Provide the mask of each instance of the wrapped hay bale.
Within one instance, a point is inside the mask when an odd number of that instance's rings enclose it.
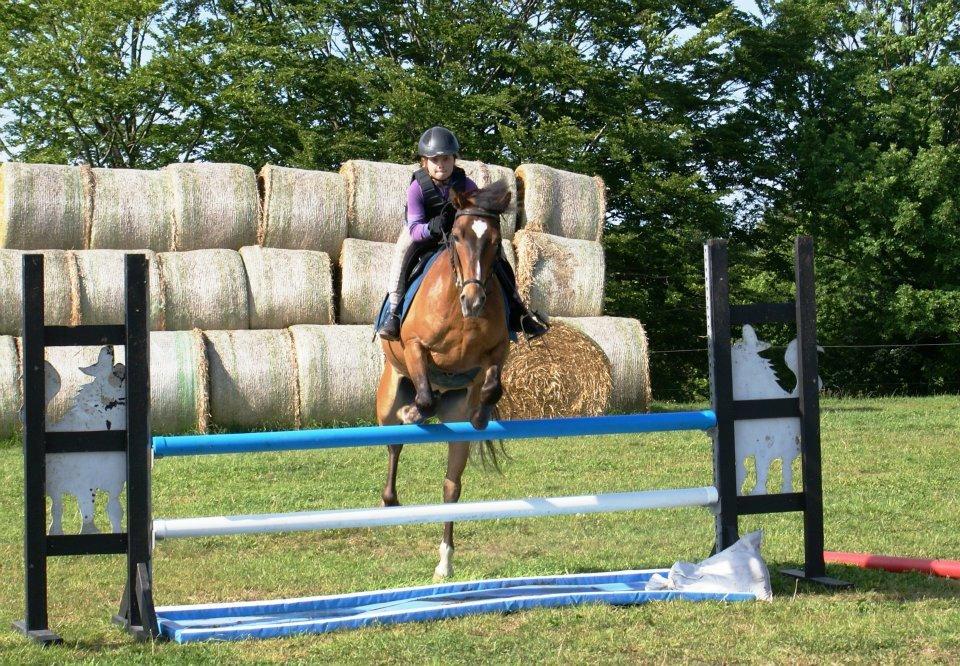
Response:
[[[0,165],[0,248],[25,249],[82,249],[86,247],[87,232],[84,215],[89,193],[89,168],[58,165],[9,162]]]
[[[142,170],[94,168],[92,172],[92,193],[88,217],[90,232],[89,247],[95,249],[147,249],[155,251],[167,251],[172,249],[172,215],[163,172]]]
[[[250,167],[236,164],[218,163],[179,163],[168,165],[164,169],[173,217],[171,249],[177,251],[217,248],[238,249],[243,246],[256,244],[259,212],[259,198],[255,173]]]
[[[290,328],[294,343],[300,391],[300,412],[304,424],[316,424],[335,421],[355,422],[359,420],[371,421],[375,419],[375,396],[383,368],[384,358],[380,344],[371,340],[370,326],[294,326]]]
[[[383,299],[389,288],[389,275],[395,244],[351,239],[345,239],[340,259],[341,273],[339,307],[339,322],[343,324],[370,324],[374,322],[379,312]]]
[[[154,434],[171,434],[207,431],[210,410],[209,375],[205,345],[201,331],[196,329],[191,331],[165,331],[152,333],[150,337],[151,426]]]
[[[258,181],[263,200],[263,206],[257,237],[257,243],[266,247],[312,250],[326,252],[334,261],[338,258],[343,240],[347,237],[347,190],[344,178],[342,174],[281,167],[268,164],[261,169]]]
[[[523,230],[517,233],[515,240],[517,281],[520,294],[532,309],[540,311],[549,316],[562,316],[583,317],[600,315],[603,309],[605,264],[603,248],[599,242],[569,239],[542,233]]]
[[[613,317],[585,317],[581,318],[563,318],[552,320],[578,329],[596,343],[603,351],[611,366],[613,386],[610,403],[610,411],[623,413],[648,411],[651,398],[648,340],[642,324],[637,319]]]
[[[404,165],[355,160],[343,163],[340,172],[345,178],[347,197],[348,237],[370,241],[395,242],[405,223],[404,216],[407,189],[417,165]]]
[[[125,255],[130,254],[145,254],[149,260],[148,272],[150,309],[149,324],[152,331],[164,329],[163,298],[155,252],[147,250],[87,250],[74,253],[79,279],[79,299],[80,321],[83,325],[98,324],[123,324],[125,316]]]
[[[11,336],[0,336],[0,438],[12,437],[22,431],[22,426],[19,416],[19,411],[22,403],[21,386],[21,373],[20,360],[17,345],[17,340]]]
[[[296,428],[300,427],[297,370],[289,330],[205,331],[209,370],[211,422],[222,427],[259,428],[263,427]]]
[[[46,325],[78,325],[80,321],[79,296],[79,281],[76,261],[73,253],[61,250],[47,250],[40,253],[44,255],[44,299],[45,321]],[[22,257],[24,252],[16,250],[0,250],[0,334],[9,335],[17,335],[21,334],[22,292]]]
[[[329,256],[324,252],[305,250],[291,250],[252,246],[241,248],[240,252],[246,272],[249,295],[250,329],[284,328],[296,324],[328,324],[334,322],[332,271]]]
[[[170,330],[211,329],[232,330],[249,328],[248,291],[245,269],[240,254],[232,250],[220,249],[183,252],[160,253],[156,255],[159,266],[163,302],[165,329]]]
[[[604,184],[601,178],[577,174],[538,164],[522,164],[515,172],[522,192],[524,228],[574,239],[599,241],[603,231],[606,201]]]
[[[523,419],[601,415],[607,410],[612,387],[611,368],[603,352],[595,342],[574,328],[557,322],[544,336],[530,342],[511,343],[511,349],[502,374],[504,394],[498,405],[501,419]]]

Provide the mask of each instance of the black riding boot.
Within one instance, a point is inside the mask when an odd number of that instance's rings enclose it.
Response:
[[[548,331],[549,325],[545,317],[535,312],[531,312],[523,302],[518,292],[516,284],[516,278],[512,268],[502,254],[494,266],[494,270],[506,293],[510,312],[509,330],[522,334],[529,340],[542,336]]]

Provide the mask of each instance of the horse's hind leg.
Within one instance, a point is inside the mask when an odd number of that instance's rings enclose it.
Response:
[[[479,405],[470,418],[471,423],[475,429],[481,430],[487,427],[494,408],[503,395],[503,390],[501,380],[501,365],[492,365],[486,370],[484,382],[479,391]]]
[[[469,457],[469,442],[449,442],[448,447],[448,458],[447,469],[443,484],[443,503],[456,503],[460,497],[462,487],[461,478]],[[442,541],[439,548],[440,560],[434,572],[434,580],[445,579],[453,574],[453,555],[454,551],[453,528],[453,522],[445,522]]]
[[[391,364],[387,363],[382,374],[377,395],[377,420],[380,425],[391,425],[400,423],[397,413],[398,409],[412,401],[414,397],[413,387],[409,380],[401,375],[393,368]],[[399,458],[403,445],[388,445],[388,465],[386,481],[382,491],[381,500],[382,506],[394,506],[399,505],[396,482]]]

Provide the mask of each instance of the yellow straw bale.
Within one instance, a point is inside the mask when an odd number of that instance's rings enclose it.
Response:
[[[170,209],[171,200],[167,193],[165,174],[161,171],[95,168],[92,171],[92,194],[89,215],[90,238],[89,247],[95,249],[147,249],[155,251],[169,251],[172,247],[172,213]]]
[[[204,340],[200,331],[196,329],[191,331],[167,331],[151,333],[150,340],[151,422],[153,432],[157,434],[170,434],[207,431],[210,410],[209,383],[209,373]]]
[[[240,254],[236,251],[223,249],[162,253],[157,253],[163,297],[164,321],[166,330],[189,330],[195,328],[228,330],[249,329],[248,290],[245,270]]]
[[[248,246],[240,250],[246,272],[249,292],[250,329],[284,328],[296,324],[328,324],[334,321],[332,273],[330,259],[325,252],[306,250],[293,250]]]
[[[333,326],[294,326],[290,328],[295,346],[300,390],[300,411],[305,425],[333,422],[355,422],[359,420],[371,421],[375,419],[375,397],[384,361],[381,345],[373,341],[370,326],[337,325]]]
[[[79,281],[76,261],[73,252],[61,250],[47,250],[40,253],[44,255],[44,299],[45,321],[46,325],[78,325],[80,321],[79,298]],[[16,250],[0,250],[0,334],[17,335],[21,334],[22,294],[22,257],[24,252]]]
[[[261,169],[258,180],[263,199],[263,204],[257,243],[267,247],[324,251],[335,261],[339,256],[341,244],[347,236],[347,198],[345,181],[342,174],[281,167],[268,164]]]
[[[210,381],[211,420],[216,425],[229,428],[296,428],[300,426],[297,374],[289,330],[205,331]]]
[[[177,163],[164,168],[173,216],[172,250],[181,251],[217,248],[238,249],[243,246],[256,244],[259,212],[259,197],[255,173],[250,167],[236,164],[218,163]]]
[[[519,292],[531,308],[540,311],[549,316],[569,316],[580,317],[601,315],[603,307],[605,266],[603,248],[599,242],[569,239],[537,232],[522,230],[516,234],[515,245],[517,260],[517,279]]]
[[[525,419],[574,416],[590,416],[603,414],[607,410],[612,384],[610,366],[603,352],[594,342],[574,328],[557,322],[544,336],[530,342],[511,343],[511,350],[503,372],[504,396],[498,404],[501,419]]]
[[[369,324],[374,322],[385,295],[389,288],[389,275],[395,244],[351,239],[346,239],[344,243],[340,261],[341,273],[339,307],[339,322],[345,324]]]
[[[0,336],[0,438],[12,437],[23,429],[19,416],[19,410],[22,404],[21,383],[21,368],[16,339],[11,336]]]
[[[406,192],[417,166],[354,160],[343,163],[340,173],[345,177],[347,196],[348,237],[379,242],[394,242],[405,225],[404,213],[406,202]]]
[[[89,168],[58,165],[9,162],[0,165],[0,248],[25,249],[82,249],[86,247],[86,229],[84,211],[89,193]]]
[[[148,273],[150,309],[148,322],[152,331],[164,329],[163,312],[163,296],[160,284],[160,277],[155,253],[148,250],[86,250],[74,252],[79,278],[79,298],[80,320],[82,324],[123,324],[125,316],[125,254],[145,254],[149,260]]]
[[[522,192],[524,216],[523,228],[574,239],[600,241],[603,230],[606,204],[604,183],[601,178],[577,174],[538,164],[523,164],[515,170]]]
[[[602,349],[611,366],[613,385],[610,404],[610,411],[623,413],[648,411],[651,399],[651,391],[648,342],[644,328],[638,320],[630,318],[608,317],[557,318],[550,323],[559,322],[577,329],[586,335]]]

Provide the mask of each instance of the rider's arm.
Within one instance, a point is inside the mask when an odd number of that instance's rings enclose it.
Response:
[[[430,239],[430,235],[425,214],[425,209],[422,192],[419,184],[415,180],[410,183],[407,192],[407,204],[406,213],[407,217],[406,221],[410,235],[414,242],[423,242]]]

